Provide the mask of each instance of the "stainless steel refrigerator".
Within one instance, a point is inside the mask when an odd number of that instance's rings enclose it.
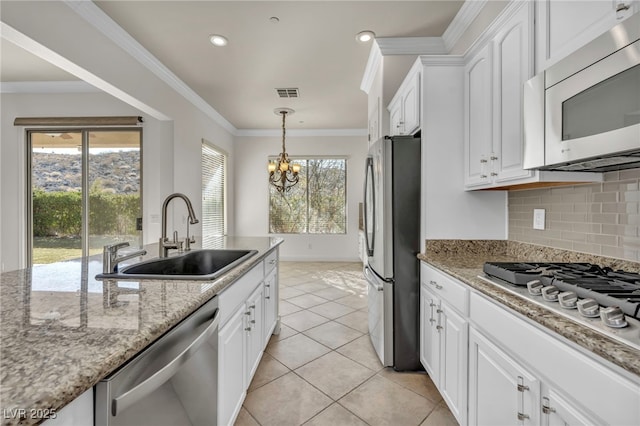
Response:
[[[368,282],[369,326],[370,338],[383,366],[391,366],[397,371],[422,370],[419,358],[419,262],[416,256],[420,250],[420,205],[421,157],[420,138],[411,136],[398,136],[379,139],[370,147],[367,159],[364,192],[364,225],[368,258],[363,274]]]

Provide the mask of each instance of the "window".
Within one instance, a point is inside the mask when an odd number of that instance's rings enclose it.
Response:
[[[295,158],[291,161],[300,165],[299,183],[285,193],[278,192],[271,184],[270,186],[269,233],[323,234],[346,234],[346,158],[325,158],[307,159]]]
[[[203,247],[215,247],[216,236],[221,236],[226,234],[226,218],[225,185],[227,154],[216,148],[209,143],[203,140],[202,145],[202,235]]]

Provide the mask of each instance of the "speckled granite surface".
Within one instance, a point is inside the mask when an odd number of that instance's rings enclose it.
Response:
[[[588,262],[633,271],[640,271],[640,264],[632,262],[548,248],[529,244],[510,241],[472,240],[427,240],[424,253],[419,254],[418,258],[460,280],[479,292],[557,333],[571,341],[631,373],[640,376],[640,351],[616,341],[606,336],[530,302],[499,287],[478,278],[482,273],[482,265],[488,261],[504,262],[523,261],[539,261]]]
[[[4,273],[0,277],[0,407],[5,414],[0,421],[2,425],[39,423],[42,419],[30,418],[21,419],[7,418],[18,409],[24,409],[29,417],[30,410],[47,409],[59,410],[132,357],[215,295],[229,286],[284,240],[279,238],[257,237],[225,237],[217,240],[211,248],[256,249],[259,253],[214,281],[100,281],[93,278],[102,270],[101,255],[88,258]],[[157,243],[147,247],[148,254],[144,258],[157,257]]]

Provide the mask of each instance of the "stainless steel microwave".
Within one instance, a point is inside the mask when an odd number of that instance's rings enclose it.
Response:
[[[594,40],[525,83],[524,92],[524,128],[525,132],[524,167],[528,169],[575,171],[606,171],[640,167],[640,13],[637,13]]]

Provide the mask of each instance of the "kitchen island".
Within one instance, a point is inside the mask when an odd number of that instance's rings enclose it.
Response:
[[[230,249],[250,249],[259,251],[256,255],[214,280],[208,281],[145,280],[135,281],[99,281],[94,276],[102,271],[102,257],[96,256],[3,273],[0,277],[0,350],[0,395],[3,425],[40,423],[47,414],[58,411],[129,360],[210,299],[229,287],[279,246],[283,240],[279,238],[259,237],[220,237],[210,245],[201,248]],[[157,243],[145,247],[148,252],[141,260],[157,257]],[[138,259],[126,263],[137,263]]]

